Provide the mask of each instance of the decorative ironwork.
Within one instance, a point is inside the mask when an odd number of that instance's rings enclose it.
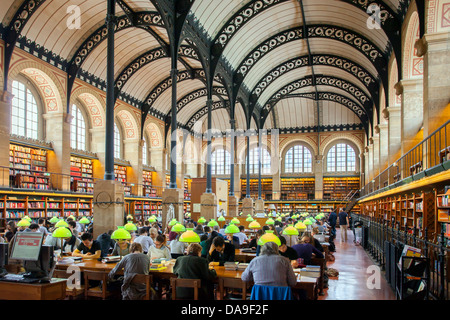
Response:
[[[187,122],[185,126],[191,131],[193,127],[196,122],[208,113],[208,106],[204,106],[204,107],[198,110]],[[224,103],[220,101],[218,102],[214,102],[211,106],[211,111],[220,110],[218,109],[228,108],[228,103]]]

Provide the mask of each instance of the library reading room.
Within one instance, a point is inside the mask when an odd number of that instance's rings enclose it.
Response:
[[[299,303],[323,303],[334,300],[450,300],[450,261],[450,0],[2,0],[0,4],[0,193],[0,300],[68,300],[72,302],[139,300],[162,305],[172,315],[218,316],[228,314],[279,314],[274,301],[299,308]],[[176,304],[173,300],[188,300],[192,304]]]

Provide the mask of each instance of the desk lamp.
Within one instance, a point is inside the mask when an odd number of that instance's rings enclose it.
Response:
[[[31,225],[29,224],[31,224],[29,220],[23,218],[23,219],[20,220],[17,224],[18,227],[27,227]]]
[[[72,232],[66,227],[58,227],[52,234],[51,236],[54,238],[59,238],[61,242],[61,254],[63,254],[64,253],[63,240],[64,239],[73,237],[72,236]]]
[[[67,221],[66,223],[63,219],[60,219],[55,225],[56,228],[63,227],[69,228],[68,227]]]
[[[152,223],[156,222],[156,217],[153,215],[149,217],[148,220],[151,224]]]
[[[82,217],[79,221],[80,224],[89,224],[90,222],[90,220],[88,218],[84,217]]]
[[[236,225],[240,224],[240,220],[239,219],[235,217],[236,218],[233,218],[230,222],[234,224],[238,224]]]
[[[246,219],[247,222],[251,222],[255,220],[250,216]]]
[[[186,229],[182,224],[178,223],[176,224],[172,227],[171,231],[176,232],[185,232],[186,230]]]
[[[173,219],[169,222],[169,226],[171,226],[171,227],[178,223],[179,222],[175,219]]]
[[[260,229],[261,227],[261,226],[258,221],[252,221],[249,225],[248,227],[251,229]]]
[[[308,228],[307,227],[303,222],[300,221],[296,223],[294,227],[300,231],[304,231]]]
[[[275,235],[273,230],[266,230],[265,234],[261,236],[258,240],[257,244],[261,246],[268,242],[275,242],[279,247],[281,244],[280,239]]]
[[[271,218],[270,218],[266,220],[266,225],[273,225],[274,224],[274,220]]]
[[[299,231],[292,225],[290,225],[284,229],[282,233],[282,234],[287,235],[289,236],[290,244],[291,247],[292,245],[292,236],[297,236],[299,235]]]
[[[180,242],[189,243],[200,243],[200,238],[198,234],[194,232],[192,228],[187,228],[187,230],[183,233],[181,235],[179,239]]]
[[[125,230],[130,231],[128,232],[132,231],[136,231],[137,229],[136,225],[132,224],[134,223],[129,222],[128,223],[124,225]]]
[[[54,216],[48,221],[53,224],[57,223],[60,219],[55,216]]]
[[[207,220],[203,217],[200,217],[197,222],[200,224],[204,224],[206,221]]]
[[[239,233],[240,231],[239,229],[235,224],[231,223],[225,228],[224,233],[227,234],[232,234]]]
[[[208,222],[207,226],[208,224],[208,226],[213,228],[214,226],[219,225],[218,222],[213,219],[212,219]]]
[[[125,226],[118,226],[116,230],[112,233],[111,238],[111,239],[118,240],[127,240],[131,239],[131,234],[123,227]]]

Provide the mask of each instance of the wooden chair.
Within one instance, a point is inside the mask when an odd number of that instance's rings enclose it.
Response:
[[[145,284],[146,286],[146,294],[143,300],[151,300],[152,294],[152,289],[151,285],[153,281],[153,279],[152,275],[138,274],[134,276],[131,282],[131,283],[136,284]]]
[[[70,299],[68,300],[73,300],[74,298],[79,297],[83,295],[85,290],[85,286],[80,284],[79,289],[78,287],[74,285],[72,289],[67,286],[66,287],[66,296]],[[53,278],[55,278],[68,279],[72,274],[66,272],[68,271],[64,270],[61,270],[55,269],[53,273]]]
[[[198,300],[198,292],[201,287],[201,280],[199,279],[182,279],[173,277],[170,280],[172,292],[172,300],[177,300],[176,295],[176,289],[177,287],[188,288],[193,288],[194,290],[194,300]]]
[[[226,299],[227,289],[240,289],[241,291],[241,299],[246,301],[247,297],[247,290],[250,284],[237,278],[219,278],[219,300],[223,300]],[[230,298],[233,300],[238,300],[236,299]]]
[[[107,287],[108,273],[101,271],[85,270],[84,272],[85,292],[84,290],[86,300],[89,297],[99,297],[104,300],[108,297],[112,295],[112,293],[107,291]],[[101,281],[101,285],[94,287],[89,287],[89,281]]]

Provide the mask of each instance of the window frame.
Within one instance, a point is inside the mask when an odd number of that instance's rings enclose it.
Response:
[[[73,116],[72,121],[70,127],[70,144],[72,149],[80,150],[85,151],[89,151],[90,149],[89,140],[89,129],[88,125],[87,116],[83,107],[81,107],[79,103],[73,103],[71,106],[71,115]],[[76,107],[79,113],[82,117],[84,124],[84,149],[81,149],[77,146],[79,146],[78,135],[78,123],[75,127],[77,128],[77,135],[76,148],[72,146],[72,129],[74,126],[73,121],[77,121],[78,119],[73,113],[73,109],[74,105]]]
[[[359,160],[357,150],[358,150],[352,142],[344,140],[336,141],[328,147],[327,147],[324,158],[324,172],[327,174],[337,175],[354,174],[359,172]],[[350,162],[354,164],[354,170],[349,170],[349,160],[348,162],[349,155],[349,151],[353,151],[354,159]],[[330,152],[334,153],[333,158],[334,163],[333,168],[330,167]],[[344,170],[338,170],[338,163],[344,163],[345,167]],[[338,161],[338,151],[344,158],[342,161]],[[345,145],[345,150],[342,150],[342,145]],[[331,171],[330,169],[335,169]],[[339,147],[341,150],[338,150]]]
[[[214,176],[225,176],[230,175],[231,171],[230,166],[231,168],[231,153],[224,147],[216,147],[211,153],[211,175]],[[218,151],[223,151],[223,161],[224,165],[219,167],[223,169],[222,173],[218,173],[217,169],[218,169],[218,163],[214,156]],[[205,169],[206,171],[206,167],[205,165]],[[229,159],[229,161],[226,160]]]
[[[310,147],[303,143],[299,142],[294,142],[286,147],[285,150],[287,150],[283,153],[282,162],[282,171],[283,175],[299,175],[310,176],[314,174],[314,160],[315,156],[313,152]],[[302,161],[301,162],[301,168],[299,172],[295,172],[296,166],[296,159],[295,148],[302,147],[303,152],[301,154]],[[310,168],[308,165],[309,171],[305,171],[305,156],[307,150],[310,156]],[[288,172],[287,169],[287,162],[292,163],[292,171]],[[288,154],[292,149],[292,161],[288,161]],[[300,154],[297,154],[297,158],[298,156]]]

